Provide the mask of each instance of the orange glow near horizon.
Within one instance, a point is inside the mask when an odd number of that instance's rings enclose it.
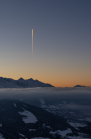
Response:
[[[33,57],[30,54],[30,52],[28,52],[27,53],[27,58],[22,56],[22,57],[20,60],[17,55],[16,61],[15,59],[14,61],[13,58],[9,60],[6,59],[1,61],[0,77],[3,76],[1,77],[11,78],[17,80],[21,77],[25,79],[33,78],[35,81],[36,79],[42,82],[50,84],[56,87],[72,87],[79,84],[79,85],[90,86],[91,86],[91,79],[90,66],[85,68],[84,68],[79,65],[79,67],[76,66],[72,68],[72,66],[68,65],[70,66],[65,65],[67,66],[61,64],[61,66],[57,65],[57,62],[52,60],[51,62],[46,59],[41,58],[41,55],[39,61],[37,56]],[[6,62],[9,64],[2,64]],[[56,63],[56,66],[54,66],[54,63]],[[28,53],[29,53],[29,55],[28,57]]]
[[[37,79],[38,80],[44,83],[47,83],[52,85],[56,87],[72,87],[79,84],[80,85],[86,86],[90,86],[91,88],[90,79],[86,82],[83,80],[84,81],[80,80],[77,80],[73,79],[75,80],[69,79],[64,78],[66,79],[60,79],[62,80],[58,79],[59,80],[56,79],[53,80],[53,77],[52,79],[48,79],[45,77],[46,78],[42,77],[38,77],[40,76],[34,77],[36,76],[32,77],[34,76],[30,77],[32,76],[26,76],[28,77],[24,76],[23,77],[18,75],[16,77],[12,76],[14,77],[8,76],[10,77],[4,76],[2,77],[11,78],[17,80],[22,77],[22,78],[27,79],[31,78],[35,80]]]

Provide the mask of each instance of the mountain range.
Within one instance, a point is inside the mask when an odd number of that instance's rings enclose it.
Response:
[[[77,85],[75,86],[73,87],[85,87],[87,86]]]
[[[44,83],[37,80],[33,80],[32,78],[28,79],[24,80],[26,79],[20,78],[17,80],[15,80],[11,78],[6,78],[0,77],[0,88],[25,88],[38,87],[55,87],[50,84]]]

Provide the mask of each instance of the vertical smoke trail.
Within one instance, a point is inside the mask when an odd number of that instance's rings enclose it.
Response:
[[[32,56],[33,54],[33,28],[32,30]]]

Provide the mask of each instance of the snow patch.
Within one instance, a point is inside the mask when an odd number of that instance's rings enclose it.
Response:
[[[48,106],[45,105],[45,101],[42,99],[40,99],[41,106],[42,108],[46,108]]]
[[[24,105],[22,106],[26,107],[28,106]]]
[[[36,131],[36,129],[29,129],[29,131]]]
[[[52,128],[50,126],[46,126],[44,123],[43,126],[45,128]]]
[[[82,124],[78,123],[68,122],[70,125],[76,128],[77,127],[83,127],[88,126],[86,124]]]
[[[49,109],[55,110],[59,110],[61,108],[57,107],[59,106],[49,105]]]
[[[1,134],[0,135],[0,139],[5,139]]]
[[[14,102],[14,106],[17,107],[15,103]]]
[[[67,135],[65,134],[72,133],[71,129],[68,128],[67,130],[62,130],[64,131],[59,130],[52,132],[54,131],[50,131],[50,134],[54,134],[53,135],[57,134],[63,136],[63,137]]]
[[[91,122],[91,117],[87,117],[86,120],[86,121]]]
[[[69,139],[91,139],[89,138],[84,138],[79,136],[75,137],[77,136],[68,136]]]
[[[19,134],[20,136],[24,137],[26,136],[20,133]]]
[[[0,127],[2,127],[2,124],[0,124]]]
[[[36,123],[38,121],[36,117],[30,112],[25,110],[24,112],[19,112],[20,115],[26,116],[27,117],[23,117],[23,121],[26,123]]]
[[[33,138],[30,139],[50,139],[50,138],[38,137],[35,137]]]

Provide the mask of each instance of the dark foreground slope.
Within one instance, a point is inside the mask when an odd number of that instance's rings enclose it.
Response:
[[[1,138],[10,139],[20,139],[18,138],[27,139],[31,139],[35,137],[36,137],[36,139],[39,137],[41,137],[40,139],[48,138],[49,139],[54,139],[54,135],[55,137],[55,139],[58,139],[64,137],[78,135],[76,130],[71,126],[67,123],[66,119],[63,118],[52,114],[42,109],[32,105],[29,105],[23,102],[15,100],[0,100],[0,136]]]

